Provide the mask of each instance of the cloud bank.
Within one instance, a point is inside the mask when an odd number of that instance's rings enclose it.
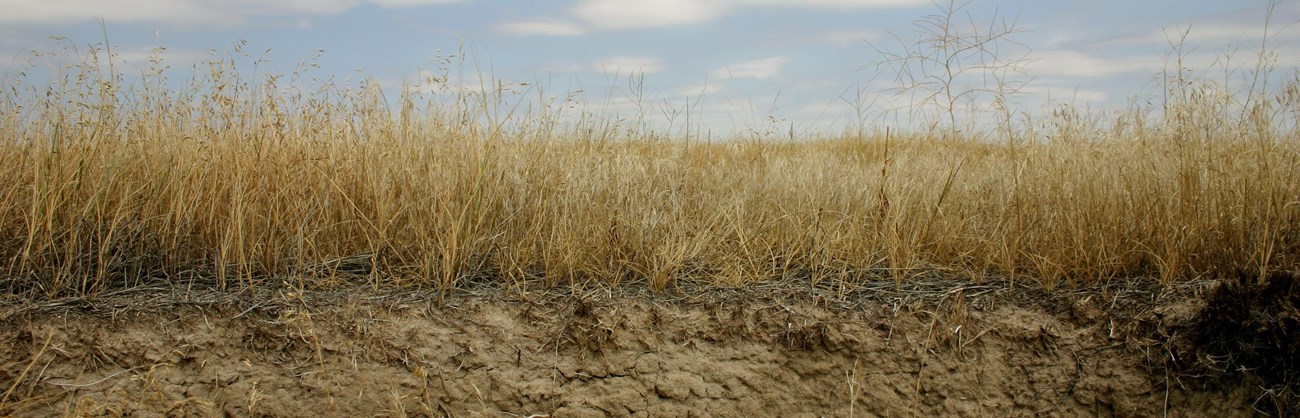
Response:
[[[0,23],[11,24],[44,25],[60,23],[73,23],[98,19],[124,23],[153,22],[181,24],[226,24],[256,15],[339,14],[362,4],[371,4],[386,8],[411,7],[461,2],[466,0],[290,0],[271,2],[252,0],[124,0],[114,1],[92,0],[57,0],[41,1],[19,0],[0,0]]]
[[[768,79],[776,77],[789,60],[787,56],[775,56],[772,57],[748,61],[733,63],[724,67],[713,70],[710,75],[715,78],[720,78],[741,79],[745,78],[754,79]]]
[[[536,19],[521,20],[505,22],[495,25],[494,29],[499,33],[516,36],[574,36],[586,34],[587,30],[575,24],[555,19],[540,18]]]
[[[790,0],[662,0],[658,1],[626,0],[581,0],[573,10],[574,15],[593,26],[604,29],[639,29],[708,23],[722,16],[739,10],[758,7],[795,7],[825,9],[859,9],[926,6],[930,4],[930,0],[808,0],[804,1]]]

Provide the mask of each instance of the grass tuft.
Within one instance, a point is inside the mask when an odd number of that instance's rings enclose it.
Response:
[[[1237,107],[1229,96],[1196,93],[1213,86],[1178,80],[1187,91],[1162,112],[1139,107],[1107,115],[1088,115],[1064,106],[1048,119],[1009,130],[1019,139],[868,131],[781,140],[694,141],[688,126],[678,138],[587,115],[572,120],[507,98],[508,85],[427,97],[408,92],[392,108],[373,82],[351,87],[325,83],[314,92],[300,76],[242,75],[232,58],[197,64],[193,77],[177,89],[157,70],[132,83],[100,64],[105,58],[92,51],[84,63],[64,68],[49,86],[37,88],[15,79],[0,100],[0,287],[6,293],[47,297],[82,295],[159,280],[180,284],[198,281],[234,291],[282,281],[298,288],[331,288],[350,283],[451,289],[470,281],[493,280],[514,284],[641,283],[660,290],[688,280],[732,287],[781,277],[847,284],[885,277],[901,282],[933,273],[979,280],[997,276],[1051,287],[1141,276],[1171,282],[1224,272],[1251,271],[1258,274],[1300,268],[1300,137],[1294,130],[1300,80],[1294,79]]]

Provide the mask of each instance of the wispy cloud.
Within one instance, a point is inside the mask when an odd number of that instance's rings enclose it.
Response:
[[[381,7],[391,8],[416,7],[441,4],[467,2],[472,0],[364,0],[364,2],[375,4]],[[362,1],[335,0],[331,1],[340,1],[344,3],[359,3]],[[306,3],[314,2],[316,0],[305,0]]]
[[[579,73],[583,72],[592,73],[617,74],[621,76],[632,74],[651,74],[665,71],[666,67],[662,60],[656,57],[627,55],[629,56],[617,56],[602,58],[585,63],[577,62],[564,62],[547,64],[537,69],[542,72],[561,73]]]
[[[575,36],[587,33],[586,29],[572,23],[555,19],[540,18],[542,19],[533,19],[505,22],[495,25],[494,28],[497,32],[508,35],[521,36],[539,35],[548,36]]]
[[[1157,48],[1150,51],[1103,55],[1077,50],[1055,50],[1031,51],[1029,58],[1033,60],[1024,67],[1026,73],[1036,78],[1056,79],[1101,79],[1131,75],[1149,75],[1172,71],[1178,66],[1198,74],[1218,74],[1252,68],[1259,58],[1253,50],[1232,51],[1203,48],[1191,48],[1180,56],[1174,51],[1161,51]],[[1300,46],[1290,45],[1281,45],[1272,50],[1273,54],[1264,57],[1277,65],[1285,67],[1300,66]]]
[[[1166,48],[1172,43],[1182,42],[1187,47],[1205,46],[1255,48],[1267,37],[1272,43],[1300,41],[1300,31],[1295,30],[1300,22],[1290,16],[1300,15],[1300,2],[1279,2],[1269,17],[1266,2],[1241,2],[1234,11],[1200,15],[1185,19],[1179,19],[1156,23],[1145,21],[1131,25],[1118,33],[1106,31],[1091,31],[1094,36],[1099,32],[1110,34],[1092,45],[1098,48],[1149,45]],[[1090,31],[1085,28],[1078,30],[1085,35]]]
[[[217,59],[211,53],[199,50],[186,49],[153,48],[135,45],[131,46],[117,46],[113,51],[114,62],[127,65],[118,69],[130,73],[147,67],[156,59],[160,64],[173,66],[190,64]]]
[[[632,0],[580,0],[573,11],[576,16],[594,26],[605,29],[637,29],[686,25],[707,23],[729,13],[743,9],[759,7],[775,7],[825,9],[856,9],[925,6],[931,4],[931,0],[725,0],[664,0],[654,1]]]
[[[591,64],[591,68],[609,74],[649,74],[663,71],[665,67],[661,60],[655,57],[641,56],[618,56],[597,60]]]
[[[1106,101],[1110,96],[1106,93],[1101,91],[1061,85],[1030,85],[1021,89],[1020,92],[1031,96],[1039,101],[1050,102],[1083,103],[1098,103]]]
[[[1032,61],[1025,68],[1026,72],[1037,77],[1104,77],[1127,73],[1154,70],[1160,67],[1152,65],[1154,57],[1120,58],[1095,56],[1084,52],[1071,50],[1052,50],[1050,51],[1032,51],[1029,57]]]
[[[739,6],[762,5],[794,6],[828,8],[881,8],[927,6],[932,4],[932,0],[722,0],[721,2],[732,4]]]
[[[210,5],[195,1],[137,0],[110,2],[91,0],[73,0],[53,2],[38,2],[18,0],[0,0],[0,8],[6,11],[0,15],[0,22],[11,24],[33,24],[60,23],[80,21],[102,18],[112,21],[133,22],[143,21],[182,20],[201,20],[212,11]]]
[[[817,37],[817,40],[821,42],[839,46],[859,45],[868,42],[873,42],[878,40],[883,36],[879,32],[867,30],[837,30],[824,33]]]
[[[1284,40],[1294,40],[1300,38],[1300,32],[1280,30],[1279,25],[1274,25],[1267,33],[1261,24],[1242,24],[1216,23],[1214,24],[1191,24],[1143,32],[1134,35],[1115,37],[1098,43],[1098,46],[1109,47],[1139,45],[1150,45],[1165,46],[1180,43],[1190,47],[1201,45],[1232,45],[1247,46],[1256,45],[1267,37],[1273,41]]]
[[[765,79],[772,78],[778,75],[783,67],[788,63],[788,57],[784,56],[776,56],[772,57],[749,61],[737,62],[715,70],[710,73],[712,77],[736,79],[746,78],[759,79]]]
[[[446,74],[427,70],[423,70],[416,73],[403,76],[401,80],[393,79],[381,80],[381,83],[388,83],[392,85],[401,85],[404,92],[431,95],[481,94],[489,94],[518,96],[529,89],[531,82],[499,78],[491,75],[475,74],[466,75]]]
[[[674,95],[681,96],[701,96],[714,94],[722,91],[721,85],[717,84],[696,84],[694,85],[687,85],[675,88],[671,90]]]
[[[115,1],[85,0],[30,1],[24,0],[0,0],[0,9],[5,11],[0,17],[0,23],[12,24],[41,25],[55,23],[72,23],[103,18],[111,22],[131,23],[136,22],[160,22],[178,24],[228,24],[232,21],[259,15],[338,14],[364,3],[368,3],[387,8],[412,7],[459,2],[467,0],[291,0],[272,2],[239,1],[234,3],[220,0],[121,0]]]
[[[665,0],[659,1],[623,0],[582,0],[573,11],[576,16],[597,27],[609,29],[635,29],[705,23],[714,19],[725,11],[725,7],[719,2],[703,0]]]

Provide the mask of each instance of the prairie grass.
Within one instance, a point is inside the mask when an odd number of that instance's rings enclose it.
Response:
[[[1294,79],[1244,105],[1214,94],[1213,84],[1185,84],[1163,109],[1136,108],[1094,116],[1063,106],[1049,118],[991,134],[944,135],[875,131],[768,141],[740,138],[716,141],[629,129],[610,119],[586,117],[565,121],[543,107],[503,101],[502,85],[440,101],[404,95],[392,109],[375,85],[311,87],[308,82],[242,74],[230,58],[197,65],[193,77],[179,89],[156,72],[127,83],[92,54],[83,64],[66,68],[46,87],[9,80],[0,102],[0,282],[5,293],[46,297],[88,294],[162,280],[177,284],[202,282],[233,290],[284,283],[313,289],[353,284],[450,289],[469,281],[497,281],[506,284],[643,283],[657,290],[687,281],[734,287],[778,278],[843,285],[886,278],[900,282],[938,275],[975,281],[1001,279],[1052,286],[1092,284],[1124,276],[1171,282],[1231,271],[1267,272],[1300,266],[1300,142],[1295,123],[1300,83]]]

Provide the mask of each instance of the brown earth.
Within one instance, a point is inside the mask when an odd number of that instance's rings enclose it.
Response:
[[[592,288],[527,291],[484,287],[447,294],[268,290],[258,295],[164,289],[135,289],[90,300],[59,300],[42,303],[0,302],[0,416],[519,416],[546,417],[659,416],[1242,416],[1288,412],[1273,404],[1251,372],[1211,381],[1171,367],[1179,332],[1188,332],[1214,283],[1196,283],[1170,287],[1134,282],[1084,289],[1048,291],[1031,287],[934,281],[897,286],[890,282],[844,288],[772,284],[741,289],[672,289],[662,292]]]

